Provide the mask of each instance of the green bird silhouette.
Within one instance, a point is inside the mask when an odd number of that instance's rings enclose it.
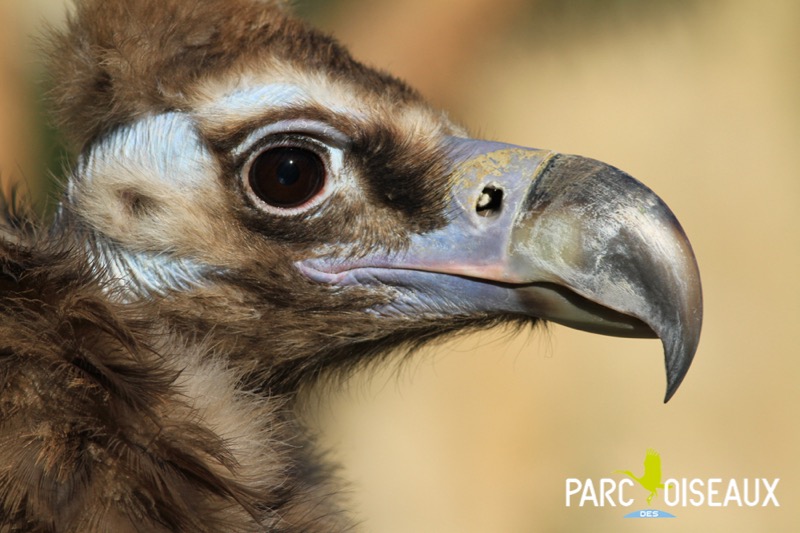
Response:
[[[664,485],[661,480],[661,459],[659,453],[653,449],[647,449],[646,455],[644,461],[644,474],[640,477],[635,476],[631,471],[625,470],[618,470],[613,473],[621,473],[625,474],[638,483],[644,488],[650,492],[646,502],[650,505],[651,501],[657,494],[657,489],[663,489]]]

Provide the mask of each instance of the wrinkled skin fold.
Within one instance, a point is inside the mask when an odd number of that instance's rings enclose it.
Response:
[[[668,402],[682,381],[697,349],[702,321],[702,294],[697,264],[687,237],[672,212],[655,193],[623,171],[588,158],[471,139],[451,138],[448,143],[452,166],[448,224],[441,229],[412,236],[410,247],[398,253],[376,253],[348,260],[323,255],[298,263],[303,272],[315,281],[342,286],[390,285],[398,290],[393,302],[374,311],[391,315],[503,313],[533,316],[594,333],[626,337],[659,337],[664,345]]]

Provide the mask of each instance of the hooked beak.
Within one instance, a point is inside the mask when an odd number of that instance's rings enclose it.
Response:
[[[392,254],[377,254],[350,261],[318,258],[299,265],[314,280],[341,285],[389,285],[399,288],[397,299],[379,313],[436,313],[450,315],[500,312],[533,316],[591,332],[624,337],[659,337],[664,345],[667,380],[666,402],[672,397],[687,372],[698,345],[702,319],[702,299],[699,272],[689,241],[669,208],[651,190],[627,174],[604,163],[582,157],[477,140],[452,138],[449,145],[452,169],[449,223],[439,230],[413,236],[407,250]]]

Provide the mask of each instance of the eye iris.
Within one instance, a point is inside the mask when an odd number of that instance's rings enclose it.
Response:
[[[270,205],[283,208],[296,207],[305,203],[315,196],[323,187],[325,176],[325,166],[317,154],[307,149],[291,147],[279,147],[266,150],[256,157],[250,169],[249,176],[250,185],[254,193],[262,200]]]

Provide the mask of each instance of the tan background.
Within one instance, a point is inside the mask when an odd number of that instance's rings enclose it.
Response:
[[[665,384],[659,343],[605,338],[554,327],[515,337],[502,330],[463,338],[426,351],[402,367],[390,366],[376,376],[356,376],[347,390],[331,399],[319,421],[350,485],[350,499],[363,531],[390,532],[679,531],[800,532],[800,359],[796,331],[800,310],[800,2],[747,0],[656,2],[615,1],[431,0],[384,1],[346,0],[310,12],[317,23],[338,35],[358,57],[401,75],[471,128],[490,138],[595,157],[624,168],[656,190],[674,210],[692,240],[703,275],[706,317],[699,353],[685,383],[668,406],[661,403]],[[639,474],[646,447],[661,452],[665,477],[781,478],[777,491],[781,508],[675,508],[678,520],[643,521],[621,519],[627,511],[645,506],[643,489],[628,491],[638,499],[634,508],[581,509],[564,507],[564,479],[613,477],[612,470],[629,469]],[[0,168],[37,163],[24,149],[36,145],[18,99],[30,91],[13,85],[19,71],[0,60],[0,103],[0,131]],[[60,0],[4,0],[0,5],[0,58],[23,59],[22,45],[11,40],[60,10]],[[665,509],[659,496],[653,507]]]

